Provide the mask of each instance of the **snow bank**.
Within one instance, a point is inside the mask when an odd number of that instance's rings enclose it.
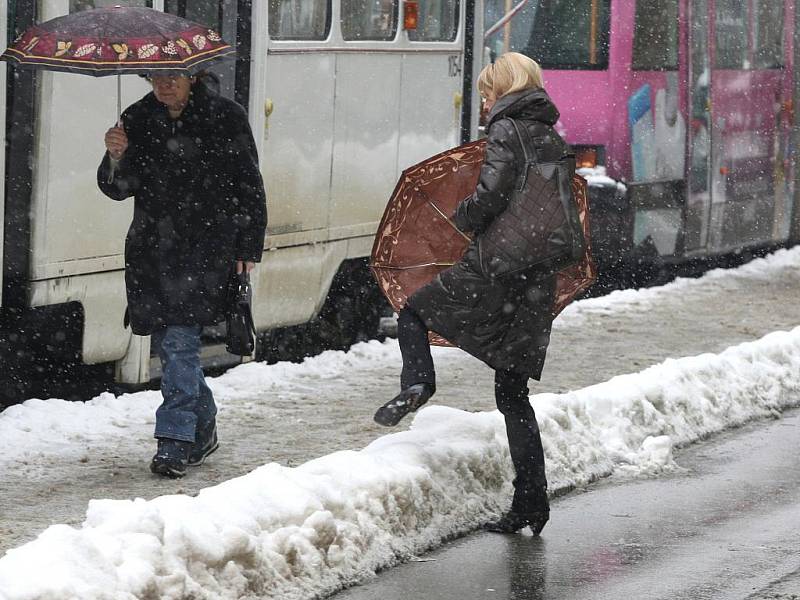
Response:
[[[501,414],[468,412],[433,406],[419,411],[409,431],[383,436],[361,451],[338,452],[291,469],[271,463],[247,475],[204,490],[197,496],[164,496],[151,501],[92,501],[81,529],[60,525],[48,528],[37,540],[7,553],[0,561],[0,599],[81,598],[310,598],[333,591],[386,566],[435,545],[451,535],[474,528],[509,501],[512,472]],[[772,415],[798,402],[800,387],[800,327],[731,348],[720,354],[669,360],[645,370],[567,394],[542,394],[531,397],[541,424],[552,491],[578,485],[618,470],[634,474],[671,467],[671,448],[754,418]]]
[[[581,300],[568,305],[554,323],[554,329],[569,327],[581,327],[586,320],[604,314],[611,314],[630,311],[646,312],[653,306],[668,298],[679,297],[683,294],[702,294],[705,290],[717,292],[729,286],[734,286],[737,279],[746,279],[750,281],[763,281],[766,285],[774,284],[783,277],[800,277],[800,245],[789,249],[782,249],[763,258],[757,258],[735,269],[718,268],[707,272],[698,278],[677,278],[671,282],[662,286],[638,289],[616,290],[605,296]]]

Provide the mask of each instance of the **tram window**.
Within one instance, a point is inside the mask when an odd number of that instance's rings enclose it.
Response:
[[[723,69],[747,69],[750,65],[747,57],[748,47],[748,3],[738,0],[717,0],[715,20],[716,24],[716,67]]]
[[[606,69],[608,64],[610,21],[610,0],[532,0],[512,20],[511,35],[502,27],[489,41],[495,55],[506,50],[522,52],[538,61],[544,69]],[[504,0],[489,0],[486,4],[487,26],[494,24],[506,12]]]
[[[397,29],[397,0],[341,0],[341,29],[343,38],[347,41],[377,40],[384,41],[394,40]]]
[[[417,29],[407,31],[410,41],[451,41],[455,40],[458,28],[459,6],[458,0],[419,0],[418,9],[419,20]]]
[[[230,0],[224,2],[204,0],[205,1],[183,2],[184,6],[180,6],[181,2],[167,0],[165,3],[165,11],[182,17],[191,21],[207,25],[216,29],[222,32],[222,16],[223,4],[228,4]],[[176,4],[178,5],[174,10],[171,6]]]
[[[70,0],[69,7],[70,14],[85,10],[99,8],[112,7],[120,4],[119,0]],[[126,6],[145,7],[152,7],[152,0],[131,0],[125,4]]]
[[[756,0],[754,16],[754,38],[755,42],[754,53],[754,67],[762,69],[777,68],[783,66],[783,37],[784,25],[783,12],[784,7],[782,3],[774,3],[774,0]]]
[[[270,38],[276,40],[296,40],[307,41],[327,39],[330,30],[331,14],[330,0],[269,0],[269,7],[268,14]]]
[[[678,0],[638,0],[636,4],[635,24],[632,62],[634,70],[678,70]]]

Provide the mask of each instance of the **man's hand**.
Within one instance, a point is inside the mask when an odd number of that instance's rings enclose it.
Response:
[[[246,268],[246,272],[249,273],[253,270],[255,266],[255,262],[245,261],[236,261],[236,273],[239,274],[243,272]]]
[[[118,126],[110,128],[106,133],[104,140],[108,152],[111,158],[115,160],[119,160],[122,158],[128,147],[128,138],[124,129]]]

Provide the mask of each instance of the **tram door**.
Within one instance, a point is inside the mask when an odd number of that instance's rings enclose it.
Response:
[[[269,233],[292,241],[280,242],[292,245],[325,241],[331,195],[330,191],[334,129],[334,107],[336,80],[336,55],[329,49],[333,17],[333,4],[325,0],[314,0],[298,3],[288,0],[262,2],[258,19],[266,18],[266,30],[259,34],[258,44],[254,41],[254,61],[264,65],[262,79],[253,97],[259,97],[258,110],[263,112],[264,121],[260,131],[253,131],[263,147],[262,170],[268,190]],[[313,279],[319,275],[306,273],[306,278]]]
[[[711,97],[712,141],[712,201],[710,250],[723,251],[744,245],[765,243],[772,239],[777,194],[781,184],[778,168],[779,129],[784,101],[782,89],[784,62],[783,33],[784,3],[771,0],[757,0],[751,3],[738,0],[715,0],[712,10],[713,38]]]
[[[689,9],[689,42],[690,46],[689,59],[689,116],[688,175],[687,179],[688,193],[684,245],[688,253],[705,248],[708,238],[709,219],[711,212],[711,190],[710,186],[711,144],[710,63],[708,37],[708,0],[692,0]]]

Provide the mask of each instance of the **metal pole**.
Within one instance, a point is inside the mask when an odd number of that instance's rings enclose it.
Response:
[[[503,27],[527,4],[528,0],[523,0],[510,10],[499,20],[484,33],[484,40],[486,40]]]
[[[503,46],[504,52],[509,52],[511,48],[511,29],[510,20],[505,23],[503,30]],[[512,0],[505,0],[505,13],[507,14],[511,12],[512,6]]]
[[[121,126],[121,114],[122,110],[121,105],[122,107],[121,94],[121,75],[117,74],[117,118],[116,122],[118,126]]]
[[[790,156],[792,163],[792,173],[794,188],[789,237],[788,243],[790,246],[800,243],[800,160],[798,160],[798,149],[800,149],[800,128],[798,124],[798,111],[800,107],[800,6],[794,5],[793,53],[793,67],[792,71],[793,81],[793,93],[791,117],[791,141],[792,149]]]

